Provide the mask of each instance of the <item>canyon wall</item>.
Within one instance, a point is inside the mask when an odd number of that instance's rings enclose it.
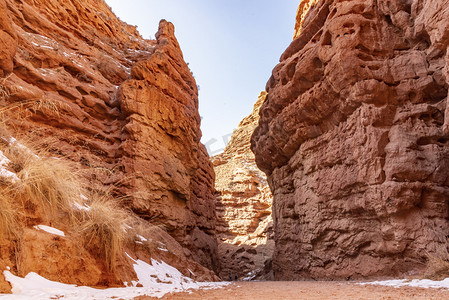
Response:
[[[183,246],[184,255],[210,269],[218,270],[217,247],[215,235],[214,172],[205,148],[200,142],[201,135],[197,85],[186,63],[174,34],[174,26],[165,20],[161,21],[155,40],[144,40],[134,26],[130,26],[119,20],[104,1],[92,1],[0,0],[0,90],[1,118],[13,135],[74,163],[90,189],[109,193],[139,217],[163,229]]]
[[[304,0],[298,10],[295,39],[283,54],[266,86],[268,96],[260,110],[260,120],[250,142],[257,164],[267,175],[274,196],[273,213],[276,246],[273,257],[273,271],[277,280],[352,278],[422,274],[430,257],[436,257],[447,247],[449,187],[449,106],[447,102],[449,81],[449,3],[445,1],[417,0],[362,1]]]
[[[225,280],[239,278],[259,278],[270,279],[269,274],[274,245],[271,212],[272,196],[264,173],[256,167],[254,155],[250,149],[250,139],[259,119],[259,109],[266,97],[266,93],[262,92],[254,106],[253,112],[241,121],[237,128],[233,133],[230,141],[223,153],[212,157],[216,178],[215,186],[216,194],[218,252],[221,268],[220,277]]]

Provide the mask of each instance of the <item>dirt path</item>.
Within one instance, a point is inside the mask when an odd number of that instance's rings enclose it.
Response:
[[[449,299],[449,290],[437,289],[431,289],[404,287],[398,288],[368,285],[364,286],[346,282],[238,282],[221,289],[193,291],[192,293],[181,293],[174,295],[167,295],[160,299],[169,300],[175,300],[179,299],[186,300],[197,299],[224,300],[228,299],[247,300],[258,300],[265,299],[276,300],[293,299],[297,300],[306,299],[361,299],[365,300],[370,299],[376,300],[385,299],[397,300],[398,299],[418,299],[422,300],[443,299]],[[140,297],[139,300],[155,299],[156,298]]]

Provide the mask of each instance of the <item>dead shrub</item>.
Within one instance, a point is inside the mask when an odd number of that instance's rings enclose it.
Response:
[[[49,217],[58,219],[59,216],[68,217],[70,221],[73,220],[73,204],[74,200],[80,197],[81,193],[80,185],[75,175],[65,161],[52,158],[48,158],[36,155],[31,152],[22,156],[18,155],[16,160],[12,160],[20,163],[20,171],[17,173],[20,180],[18,184],[18,193],[22,199],[30,199],[38,206],[44,208],[44,210]]]
[[[18,216],[17,208],[13,207],[13,200],[14,200],[12,196],[9,192],[7,188],[0,191],[0,239],[7,239],[9,240],[18,238],[19,229]]]
[[[127,237],[125,226],[128,216],[127,212],[120,208],[117,203],[106,196],[93,195],[90,199],[88,209],[81,210],[81,219],[79,231],[83,238],[85,246],[92,251],[97,252],[105,260],[106,266],[109,271],[115,272],[116,268],[116,261],[118,256],[122,253]]]
[[[442,280],[449,277],[449,253],[448,249],[446,245],[449,245],[449,239],[445,244],[439,245],[433,254],[427,253],[427,270],[424,276],[429,279],[438,280]]]

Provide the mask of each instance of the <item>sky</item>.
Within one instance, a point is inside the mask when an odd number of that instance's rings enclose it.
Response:
[[[296,11],[299,4],[299,0],[153,0],[106,0],[118,17],[129,24],[138,26],[139,33],[145,38],[154,38],[160,19],[165,19],[175,24],[175,34],[183,52],[184,58],[192,71],[199,86],[199,109],[202,120],[201,128],[203,135],[201,140],[206,146],[210,155],[219,154],[229,140],[232,133],[242,119],[251,113],[260,91],[264,90],[272,70],[279,61],[280,56],[292,41]]]

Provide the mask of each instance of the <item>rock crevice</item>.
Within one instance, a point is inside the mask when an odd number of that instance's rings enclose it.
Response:
[[[266,93],[262,91],[251,114],[242,120],[233,134],[229,143],[222,154],[217,155],[212,158],[216,175],[215,192],[216,200],[218,251],[221,267],[220,277],[225,280],[239,278],[246,278],[271,279],[271,258],[274,246],[271,214],[272,196],[265,176],[256,166],[254,156],[250,149],[250,138],[252,133],[257,125],[259,110],[266,97]]]

